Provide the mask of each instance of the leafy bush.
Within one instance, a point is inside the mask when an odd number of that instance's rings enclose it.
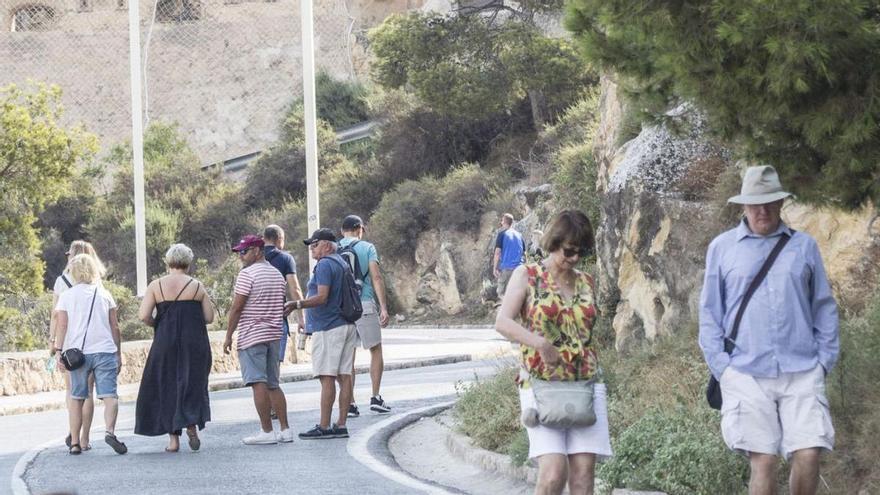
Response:
[[[216,310],[216,316],[212,327],[219,330],[226,330],[228,312],[232,302],[235,279],[241,269],[241,265],[237,256],[230,255],[217,267],[212,269],[205,260],[200,259],[195,261],[193,275],[202,283]]]
[[[592,149],[598,114],[598,93],[594,91],[577,101],[564,112],[555,125],[547,126],[542,133],[538,144],[544,156],[543,160],[550,163],[551,179],[559,208],[574,208],[584,211],[590,219],[594,227],[599,224],[599,207],[601,199],[596,188],[598,176],[598,167],[593,157]]]
[[[520,422],[519,394],[515,381],[518,367],[501,368],[495,376],[484,381],[479,380],[458,390],[459,399],[454,408],[453,413],[461,431],[471,437],[476,445],[482,448],[495,451],[504,451],[516,444],[521,452],[523,429]]]
[[[320,70],[316,76],[316,104],[318,117],[326,122],[335,129],[339,130],[369,120],[368,109],[365,101],[366,89],[361,83],[337,80],[324,70]]]
[[[428,177],[418,181],[406,180],[384,195],[379,205],[371,218],[371,237],[375,242],[383,255],[398,258],[413,259],[418,236],[430,226],[430,216],[436,205],[438,184],[436,179]]]
[[[5,305],[0,305],[0,349],[8,351],[29,351],[44,348],[48,349],[49,323],[52,307],[52,293],[45,292],[37,296],[23,296],[6,298]]]
[[[478,227],[491,193],[495,187],[495,178],[475,164],[464,164],[450,171],[439,183],[435,205],[431,215],[431,225],[438,228],[461,231],[472,231]]]
[[[828,378],[828,392],[836,434],[835,451],[833,455],[823,456],[823,477],[833,493],[874,493],[880,491],[880,465],[876,462],[880,457],[880,447],[876,440],[880,435],[880,396],[876,384],[880,382],[880,369],[877,365],[877,357],[880,353],[880,289],[875,289],[874,298],[862,314],[850,316],[842,321],[840,333],[841,347],[838,363]]]
[[[0,296],[36,296],[40,290],[44,266],[40,256],[40,241],[35,224],[39,215],[47,205],[62,195],[75,171],[76,165],[89,161],[98,148],[96,138],[77,127],[64,128],[57,123],[64,121],[60,87],[41,84],[29,85],[23,88],[12,85],[0,87],[0,161],[3,165],[0,178],[0,244],[5,252],[18,254],[0,258]]]
[[[305,137],[303,111],[300,104],[294,104],[290,106],[280,124],[280,136],[278,144],[260,156],[256,162],[248,167],[244,191],[246,205],[252,208],[275,208],[287,201],[294,200],[304,197],[306,188]],[[326,121],[318,120],[318,139],[319,173],[329,170],[348,159],[340,152],[335,132]]]
[[[728,451],[718,432],[718,414],[706,407],[695,410],[680,407],[673,410],[653,410],[646,413],[613,440],[614,457],[599,466],[598,475],[609,487],[661,490],[671,495],[713,495],[723,493],[737,493],[743,491],[748,479],[748,465],[742,457]]]
[[[113,297],[117,305],[117,317],[122,341],[149,340],[153,338],[153,329],[149,327],[139,320],[138,313],[140,302],[132,291],[127,287],[105,279],[102,283],[104,287]]]

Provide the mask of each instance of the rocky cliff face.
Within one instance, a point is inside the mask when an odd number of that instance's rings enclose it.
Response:
[[[737,166],[729,151],[712,144],[702,133],[699,119],[687,107],[676,109],[671,116],[690,119],[694,129],[683,135],[676,135],[664,126],[647,126],[634,138],[617,147],[624,111],[614,83],[607,78],[602,81],[601,113],[594,151],[600,169],[597,190],[603,196],[601,224],[597,230],[600,299],[606,314],[614,314],[613,323],[618,348],[637,341],[675,332],[696,322],[699,293],[701,288],[706,246],[715,235],[734,226],[735,220],[721,214],[718,207],[705,200],[695,200],[681,190],[682,183],[700,188],[699,175],[705,175],[710,163],[714,174]],[[852,214],[832,209],[816,209],[790,201],[783,211],[783,220],[796,229],[807,232],[817,239],[839,302],[855,308],[863,303],[876,277],[878,248],[872,231],[873,207]]]
[[[477,233],[465,234],[457,232],[430,230],[420,235],[414,257],[416,261],[386,260],[383,268],[386,278],[392,286],[397,309],[405,316],[421,317],[426,315],[439,316],[464,313],[476,314],[479,307],[489,310],[496,299],[495,283],[491,276],[492,258],[495,237],[501,212],[487,212],[482,216]],[[537,187],[523,187],[516,192],[517,209],[527,213],[513,225],[528,243],[532,230],[542,228],[553,211],[552,189],[548,183]]]

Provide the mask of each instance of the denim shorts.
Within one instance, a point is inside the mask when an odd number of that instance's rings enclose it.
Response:
[[[241,368],[242,379],[247,387],[255,383],[265,383],[269,389],[275,389],[279,388],[280,361],[278,361],[280,342],[276,341],[260,343],[238,351]]]
[[[94,374],[95,380],[96,397],[100,399],[109,398],[117,398],[118,359],[116,353],[95,353],[93,354],[85,354],[85,363],[79,368],[70,372],[70,394],[72,399],[84,400],[89,397],[88,377],[90,373]]]

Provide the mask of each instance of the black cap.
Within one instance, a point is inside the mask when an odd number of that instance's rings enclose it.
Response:
[[[349,215],[344,218],[342,224],[342,231],[352,231],[363,226],[364,224],[363,220],[359,216],[355,215]]]
[[[323,240],[329,241],[336,242],[336,237],[332,230],[325,228],[320,228],[313,232],[310,238],[306,239],[303,241],[305,245],[309,245],[318,241]]]

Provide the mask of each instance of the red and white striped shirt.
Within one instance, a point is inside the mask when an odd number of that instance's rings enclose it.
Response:
[[[284,307],[286,283],[279,271],[266,261],[260,261],[242,269],[237,277],[234,290],[235,294],[247,296],[247,301],[241,315],[237,328],[239,333],[237,341],[237,349],[242,350],[257,344],[279,340],[282,335],[282,323]]]

